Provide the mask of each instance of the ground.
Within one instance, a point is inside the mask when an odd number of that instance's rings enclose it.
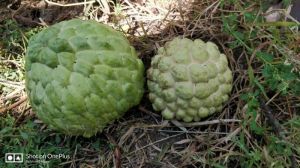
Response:
[[[4,153],[21,152],[25,155],[62,154],[67,156],[55,159],[49,159],[44,162],[25,162],[16,166],[23,167],[157,167],[273,167],[300,167],[300,120],[299,116],[300,104],[300,54],[299,22],[289,14],[291,1],[287,0],[280,1],[220,0],[130,0],[54,1],[48,0],[42,1],[30,0],[22,1],[14,0],[6,1],[0,0],[0,72],[0,167],[15,167],[15,164],[4,163]],[[151,59],[157,52],[158,48],[177,36],[215,42],[228,59],[234,78],[232,92],[222,111],[199,122],[189,123],[164,120],[161,115],[153,110],[147,96],[147,90],[141,103],[127,112],[122,118],[110,125],[101,133],[89,138],[67,136],[50,129],[37,118],[30,107],[24,86],[24,60],[28,39],[33,35],[48,26],[70,18],[92,19],[110,26],[124,33],[136,49],[146,68],[149,68]],[[272,5],[279,6],[275,11],[269,10]],[[276,16],[272,23],[270,16]]]

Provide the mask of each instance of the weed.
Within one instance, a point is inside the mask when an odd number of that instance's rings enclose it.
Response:
[[[28,28],[26,29],[21,29],[20,26],[13,20],[9,19],[3,22],[5,23],[0,27],[0,34],[3,36],[0,40],[0,92],[2,95],[6,95],[9,93],[13,92],[15,88],[19,86],[24,79],[24,60],[26,49],[27,43],[29,38],[36,33],[42,29],[38,27],[33,29]],[[11,81],[8,84],[7,81]]]
[[[290,159],[293,154],[293,146],[289,141],[278,138],[268,127],[263,126],[263,114],[260,108],[259,98],[262,97],[270,100],[269,96],[271,92],[275,91],[279,96],[294,96],[299,95],[300,79],[299,72],[296,71],[297,67],[291,63],[287,63],[290,57],[297,52],[293,46],[297,38],[297,32],[290,28],[296,25],[285,22],[281,22],[284,24],[265,24],[264,20],[260,15],[266,7],[261,4],[261,8],[257,8],[250,10],[244,10],[250,8],[250,5],[254,6],[260,4],[254,2],[241,4],[240,1],[234,1],[234,6],[241,11],[222,15],[223,25],[223,31],[234,38],[229,44],[229,47],[237,52],[244,51],[246,59],[249,80],[250,92],[243,94],[242,98],[246,103],[245,117],[243,123],[243,127],[246,131],[249,128],[250,133],[246,139],[243,132],[235,141],[242,154],[242,159],[240,160],[242,167],[287,167],[292,165],[292,160]],[[289,4],[288,0],[283,2],[285,5]],[[292,136],[288,132],[287,137]],[[296,123],[300,120],[295,119]],[[285,46],[290,46],[289,48]]]
[[[24,162],[21,167],[62,167],[73,159],[85,157],[86,159],[97,156],[97,153],[103,153],[102,149],[108,145],[104,140],[100,140],[96,138],[86,139],[78,137],[73,137],[65,136],[62,134],[56,133],[54,134],[51,129],[41,129],[41,125],[32,119],[28,119],[24,121],[22,125],[17,125],[14,117],[8,115],[0,120],[0,154],[1,160],[4,160],[4,153],[12,153],[10,152],[23,153],[24,155]],[[7,167],[9,164],[0,161],[0,167]],[[73,156],[76,151],[78,152],[75,158]],[[113,148],[111,145],[111,151]]]
[[[122,167],[161,167],[165,165],[172,167],[293,167],[299,166],[300,144],[300,119],[297,113],[300,107],[299,98],[300,91],[299,70],[299,24],[284,20],[276,22],[265,22],[264,13],[273,1],[247,0],[223,0],[219,1],[211,0],[190,3],[184,0],[182,5],[176,1],[124,1],[98,0],[93,3],[89,2],[83,6],[83,17],[96,20],[113,26],[123,31],[138,50],[146,65],[150,65],[149,61],[155,52],[157,47],[176,36],[182,36],[215,41],[223,50],[229,59],[229,63],[234,74],[234,85],[231,98],[220,114],[207,119],[233,119],[242,120],[241,124],[229,123],[223,123],[190,127],[185,127],[162,120],[159,115],[153,113],[146,98],[140,105],[141,109],[133,109],[122,119],[105,130],[105,134],[109,134],[117,142],[112,142],[101,133],[89,139],[79,137],[70,137],[54,132],[38,122],[33,118],[29,108],[23,104],[8,111],[8,115],[1,116],[0,123],[0,157],[2,158],[5,152],[23,152],[27,154],[65,154],[71,158],[52,159],[47,163],[31,163],[27,162],[21,167],[113,167],[116,162],[116,149],[121,148]],[[8,105],[18,100],[24,94],[13,95],[23,84],[24,77],[23,64],[27,41],[34,34],[40,30],[39,28],[29,29],[21,27],[13,20],[6,20],[0,27],[1,40],[0,45],[1,60],[0,65],[0,95],[7,98],[4,104]],[[272,114],[283,128],[279,136],[266,116],[266,110],[261,107],[261,99],[266,100],[264,104],[272,109]],[[285,7],[290,4],[291,0],[282,0]],[[11,166],[0,162],[0,167]],[[176,131],[180,136],[172,136]]]
[[[26,123],[20,126],[15,126],[15,120],[12,116],[7,116],[0,120],[0,127],[1,129],[0,134],[0,138],[1,156],[4,161],[3,154],[6,153],[16,152],[19,153],[24,153],[24,159],[27,161],[21,166],[27,167],[31,167],[39,165],[43,167],[52,167],[64,161],[63,159],[52,159],[47,163],[47,155],[44,161],[42,156],[48,154],[57,155],[61,154],[70,155],[70,146],[66,146],[62,145],[62,135],[56,134],[55,136],[49,137],[48,131],[39,131],[39,126],[31,120],[26,121]],[[0,162],[0,167],[5,167],[8,165],[4,162]],[[33,158],[40,157],[41,160]],[[36,161],[42,161],[39,163]]]

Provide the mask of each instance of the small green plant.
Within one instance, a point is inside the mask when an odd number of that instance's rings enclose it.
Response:
[[[242,167],[288,167],[294,164],[295,147],[299,144],[283,138],[275,134],[265,121],[265,115],[261,109],[260,99],[270,99],[269,95],[275,92],[277,96],[294,96],[299,95],[300,81],[300,75],[295,64],[291,63],[289,60],[300,49],[294,46],[297,40],[296,32],[292,27],[296,25],[290,22],[270,23],[265,23],[261,13],[268,8],[267,4],[263,4],[257,1],[252,2],[248,1],[241,3],[241,1],[229,1],[237,11],[228,13],[222,15],[223,27],[223,31],[232,37],[232,41],[230,41],[228,45],[235,53],[244,55],[247,70],[249,87],[246,94],[244,92],[241,98],[245,103],[245,116],[242,127],[246,131],[251,134],[240,133],[239,137],[234,141],[242,154],[240,161]],[[292,136],[292,133],[288,132],[284,136],[288,137]],[[250,6],[260,6],[260,8],[252,8],[250,11]],[[293,123],[298,123],[300,119],[296,119]],[[286,6],[290,1],[284,1]],[[286,122],[291,123],[288,119]],[[221,1],[226,5],[225,1]]]
[[[58,164],[70,159],[72,145],[65,145],[63,141],[64,140],[63,135],[57,134],[53,136],[49,136],[49,130],[44,131],[40,131],[38,125],[31,120],[26,121],[25,124],[18,126],[15,125],[15,118],[10,116],[6,116],[5,118],[1,118],[0,123],[0,148],[1,158],[0,167],[14,166],[16,165],[10,165],[4,162],[4,153],[10,153],[15,152],[24,154],[24,163],[21,167],[33,167],[39,165],[43,167],[52,167]],[[57,155],[64,154],[65,158],[62,157],[58,159],[47,159],[52,156],[49,155]],[[46,156],[38,159],[33,159],[34,156],[42,156],[44,155]]]
[[[262,26],[264,22],[262,17],[258,14],[262,11],[260,10],[256,11],[248,12],[243,13],[244,17],[238,18],[237,13],[233,13],[228,15],[227,16],[223,15],[223,31],[230,35],[235,39],[229,43],[229,48],[234,49],[241,47],[245,49],[245,50],[250,56],[254,54],[258,60],[259,60],[263,67],[262,73],[266,81],[263,83],[264,87],[268,88],[272,90],[281,92],[283,95],[289,92],[292,94],[298,95],[300,91],[300,73],[294,70],[298,68],[293,64],[289,63],[288,61],[291,56],[291,52],[294,56],[297,51],[292,51],[283,46],[291,46],[293,49],[293,43],[296,43],[297,38],[296,34],[293,30],[289,29],[289,26],[283,27],[285,34],[278,34],[279,30],[283,28],[276,25]],[[237,26],[242,24],[243,28]],[[263,46],[262,44],[267,44]],[[241,23],[239,22],[241,19]]]
[[[266,64],[263,69],[262,71],[263,75],[264,76],[266,81],[266,85],[270,87],[271,90],[277,91],[285,95],[289,93],[291,94],[300,95],[300,73],[293,70],[294,68],[292,64],[287,65],[283,63],[273,65],[271,64]]]
[[[13,20],[9,19],[5,21],[0,27],[0,33],[1,37],[0,42],[0,56],[1,54],[0,61],[0,94],[5,95],[12,92],[14,88],[9,85],[4,85],[3,81],[7,81],[20,82],[24,80],[24,57],[28,39],[42,29],[38,27],[36,28],[22,28]]]
[[[105,156],[104,151],[110,144],[103,138],[101,140],[96,137],[87,139],[80,137],[72,137],[66,136],[62,134],[52,132],[51,129],[41,129],[42,125],[37,123],[31,119],[27,119],[26,121],[22,121],[22,124],[17,124],[15,117],[7,115],[6,117],[1,117],[0,124],[0,167],[4,167],[13,168],[16,164],[8,164],[4,162],[4,157],[5,153],[23,153],[24,157],[21,167],[41,167],[45,168],[58,167],[62,167],[76,161],[76,159],[84,157],[88,160],[89,157],[96,157],[101,155]],[[114,150],[113,148],[108,150]],[[104,157],[103,160],[107,159]],[[84,161],[81,163],[85,163]]]

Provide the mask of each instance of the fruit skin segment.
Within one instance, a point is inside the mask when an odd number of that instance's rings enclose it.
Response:
[[[173,119],[182,120],[186,122],[197,121],[222,110],[223,103],[227,101],[232,88],[232,73],[228,66],[228,62],[226,56],[220,52],[215,44],[211,42],[206,43],[199,39],[193,40],[195,41],[185,38],[176,38],[171,41],[166,43],[164,47],[159,48],[158,53],[152,58],[151,65],[147,72],[147,83],[149,91],[149,98],[155,111],[161,111],[162,115],[165,119]]]
[[[45,29],[31,38],[28,46],[25,61],[26,88],[31,105],[33,110],[41,120],[52,128],[69,135],[82,135],[85,137],[90,137],[100,131],[110,123],[121,117],[130,108],[138,104],[143,96],[144,88],[144,66],[141,60],[137,56],[135,49],[131,46],[126,38],[119,32],[103,24],[91,20],[85,21],[77,19],[64,21],[49,27]]]

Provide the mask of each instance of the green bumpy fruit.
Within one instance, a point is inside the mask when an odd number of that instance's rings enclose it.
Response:
[[[26,55],[25,63],[26,77],[26,86],[32,107],[42,121],[54,129],[70,135],[82,135],[85,137],[89,137],[102,130],[108,124],[119,118],[131,107],[140,103],[144,90],[144,66],[141,60],[137,56],[135,50],[121,33],[107,26],[95,21],[85,21],[77,19],[64,21],[47,28],[34,36],[30,39]]]
[[[185,38],[183,39],[176,38],[169,42],[168,41],[164,47],[159,48],[158,53],[151,61],[151,68],[148,69],[147,73],[149,93],[149,98],[155,111],[162,111],[162,116],[167,119],[175,119],[182,120],[186,122],[197,121],[214,113],[222,110],[222,104],[228,100],[232,87],[232,73],[228,66],[226,55],[220,53],[217,46],[211,42],[204,43],[203,41],[198,39],[193,41]]]

